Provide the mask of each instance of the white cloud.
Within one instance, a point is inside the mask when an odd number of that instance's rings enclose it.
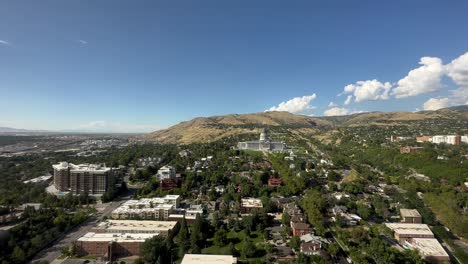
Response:
[[[423,109],[426,110],[436,110],[450,106],[450,103],[449,98],[443,98],[439,99],[435,98],[431,98],[423,104]]]
[[[157,126],[151,125],[124,124],[119,122],[111,122],[100,120],[98,121],[94,121],[84,124],[80,125],[76,130],[87,132],[106,132],[129,133],[144,133],[151,132],[162,128]]]
[[[428,100],[423,104],[423,109],[426,110],[436,110],[452,106],[461,105],[468,105],[468,86],[466,87],[461,87],[457,89],[453,90],[450,91],[450,95],[448,97],[442,98],[431,98]]]
[[[330,102],[328,105],[328,107],[335,107],[338,105],[333,102]]]
[[[323,113],[324,115],[325,116],[338,116],[347,115],[349,112],[349,110],[344,108],[335,107],[328,109]]]
[[[80,39],[78,39],[77,42],[79,42],[79,43],[84,45],[88,44],[88,42],[84,40]]]
[[[439,91],[443,86],[441,80],[445,72],[445,69],[441,59],[436,57],[422,57],[419,64],[423,65],[418,68],[411,70],[406,77],[398,81],[397,87],[393,89],[392,94],[397,98],[403,98],[428,93]]]
[[[307,110],[314,109],[315,107],[311,105],[311,100],[312,101],[316,98],[316,94],[314,92],[314,94],[306,96],[298,97],[293,98],[287,101],[281,102],[278,106],[274,106],[264,111],[285,111],[289,112],[294,113],[302,112]]]
[[[451,90],[451,99],[452,97],[454,102],[455,100],[455,104],[460,105],[468,105],[468,86],[464,86],[466,87],[461,87],[457,89],[453,90]]]
[[[0,44],[7,45],[11,45],[10,42],[4,40],[0,40]]]
[[[359,110],[354,110],[350,112],[350,114],[354,114],[365,113],[369,111]]]
[[[464,87],[468,87],[468,52],[455,59],[450,63],[446,65],[446,71],[448,76],[458,85]]]
[[[350,104],[352,99],[352,95],[348,95],[344,103],[345,105],[349,105]]]
[[[349,84],[344,87],[344,93],[352,94],[351,97],[354,96],[355,102],[359,102],[369,100],[385,100],[389,99],[389,92],[392,86],[389,82],[383,83],[375,79],[373,80],[359,81],[354,84]],[[351,100],[349,96],[348,96],[345,102],[349,104]]]

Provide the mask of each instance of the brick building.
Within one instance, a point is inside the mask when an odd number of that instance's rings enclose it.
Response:
[[[293,235],[296,236],[300,237],[307,234],[311,234],[312,233],[312,229],[309,224],[305,223],[297,222],[292,222],[291,224]]]
[[[112,260],[117,257],[136,256],[140,255],[140,246],[145,240],[157,236],[167,236],[168,232],[176,227],[177,222],[167,221],[144,221],[122,220],[110,220],[101,223],[90,231],[78,239],[75,243],[78,255],[85,255],[94,256],[106,260]]]

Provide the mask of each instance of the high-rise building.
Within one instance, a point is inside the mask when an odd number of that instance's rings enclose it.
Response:
[[[57,190],[64,192],[70,191],[73,194],[82,194],[86,193],[92,195],[98,195],[103,194],[108,191],[113,181],[113,170],[110,168],[96,164],[81,164],[77,165],[65,162],[62,162],[53,166],[54,170],[54,184]]]
[[[57,190],[62,191],[68,191],[70,186],[69,182],[70,168],[69,164],[66,162],[61,162],[61,163],[54,165],[53,164],[54,174],[53,182]]]

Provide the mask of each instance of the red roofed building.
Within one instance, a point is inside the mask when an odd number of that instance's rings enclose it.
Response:
[[[312,233],[312,230],[309,224],[306,223],[294,222],[290,225],[292,226],[292,231],[294,236],[298,236],[299,237],[308,234]]]
[[[269,178],[268,181],[268,186],[272,186],[276,187],[281,185],[282,184],[282,180],[279,178]]]
[[[163,179],[160,181],[161,189],[166,191],[167,190],[172,190],[180,187],[180,181],[179,179],[167,178],[168,179]]]

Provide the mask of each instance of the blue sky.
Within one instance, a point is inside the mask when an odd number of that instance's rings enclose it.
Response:
[[[282,110],[315,116],[345,114],[363,111],[399,111],[432,110],[442,107],[468,103],[468,32],[467,1],[174,1],[121,1],[117,0],[85,1],[37,1],[5,0],[0,2],[0,126],[34,129],[133,132],[147,132],[200,116]]]

